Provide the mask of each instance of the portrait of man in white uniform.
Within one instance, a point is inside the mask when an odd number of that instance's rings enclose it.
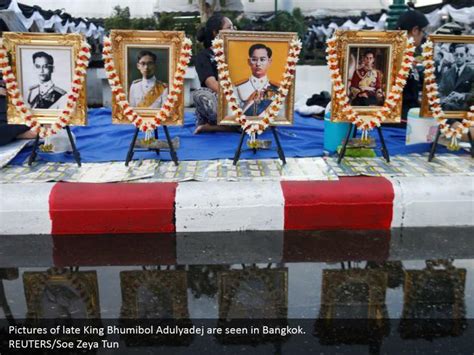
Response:
[[[240,105],[246,116],[263,116],[265,109],[270,105],[277,93],[279,85],[273,82],[268,78],[267,73],[272,63],[272,49],[264,44],[259,43],[251,45],[248,52],[249,57],[247,61],[252,74],[249,78],[236,84],[236,90],[240,101]]]
[[[139,79],[133,80],[129,90],[129,102],[132,107],[158,109],[162,106],[166,99],[168,94],[168,85],[165,83],[157,79],[155,75],[157,64],[157,58],[156,54],[148,50],[142,50],[138,52],[137,59],[137,68],[142,77]]]

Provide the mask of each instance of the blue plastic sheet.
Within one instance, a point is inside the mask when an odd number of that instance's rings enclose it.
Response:
[[[119,125],[111,123],[111,111],[108,107],[88,110],[88,125],[83,127],[73,127],[72,130],[76,137],[77,145],[83,162],[124,161],[135,129],[133,125]],[[183,126],[169,127],[171,138],[180,137],[180,147],[177,151],[179,160],[207,160],[233,158],[241,133],[226,132],[206,133],[194,135],[195,123],[194,113],[186,112]],[[300,157],[323,156],[323,148],[324,122],[310,117],[304,117],[295,113],[294,126],[282,127],[278,128],[279,135],[286,157]],[[421,144],[405,146],[405,129],[384,127],[383,131],[390,155],[429,152],[430,144]],[[273,141],[272,148],[268,150],[259,150],[256,155],[249,149],[242,151],[241,159],[279,158]],[[58,153],[56,154],[40,154],[39,159],[46,161],[65,162],[75,162],[71,153]],[[159,156],[154,152],[135,152],[134,159],[158,158],[162,160],[171,160],[169,151],[162,151]],[[31,147],[24,149],[11,163],[16,165],[22,164],[31,153]],[[260,138],[273,140],[271,131],[267,130]],[[446,148],[439,146],[438,153],[447,152]],[[159,128],[160,139],[164,139],[164,131]],[[375,130],[372,135],[377,136]],[[377,154],[381,155],[378,149]]]

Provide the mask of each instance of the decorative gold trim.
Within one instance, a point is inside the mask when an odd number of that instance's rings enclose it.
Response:
[[[387,89],[386,93],[390,92],[391,87],[394,85],[396,76],[401,68],[404,52],[407,43],[403,31],[349,31],[337,30],[335,35],[337,40],[336,48],[339,60],[338,64],[344,84],[347,82],[347,71],[348,63],[347,59],[349,47],[378,47],[385,46],[389,47],[389,72],[386,79],[387,85]],[[335,96],[335,92],[333,87],[331,98],[331,121],[347,122],[341,106]],[[354,110],[362,117],[368,116],[375,117],[377,112],[383,107],[382,106],[369,107],[353,106]],[[402,104],[401,99],[396,108],[387,118],[386,123],[393,123],[400,122]]]
[[[449,43],[474,44],[474,35],[461,35],[463,36],[455,35],[429,35],[427,38],[433,42],[433,52],[435,55],[435,45],[438,43]],[[430,109],[427,94],[426,84],[423,82],[422,98],[421,102],[420,115],[422,117],[433,117],[432,113]],[[449,119],[453,118],[460,119],[468,119],[468,111],[449,111],[443,110],[445,114],[445,118]]]
[[[267,32],[245,31],[220,31],[219,36],[224,42],[224,54],[227,59],[229,58],[229,41],[283,42],[290,43],[297,35],[296,33],[288,32]],[[294,78],[291,87],[285,100],[285,117],[281,116],[276,116],[272,125],[293,125],[294,108],[295,86],[295,80]],[[227,112],[228,104],[221,89],[218,95],[218,125],[240,125],[233,117],[227,117]],[[259,121],[259,116],[247,116],[246,119],[250,121]],[[281,74],[283,75],[283,70]]]
[[[81,48],[82,35],[78,34],[62,34],[40,33],[27,33],[5,32],[3,35],[3,44],[11,56],[11,67],[17,78],[21,90],[21,63],[18,62],[18,52],[20,47],[49,47],[69,47],[72,49],[71,58],[71,81],[72,83],[73,72],[75,65],[75,61]],[[87,125],[87,119],[86,85],[83,85],[75,110],[71,116],[70,125]],[[53,124],[61,113],[63,110],[49,109],[32,109],[33,117],[37,119],[40,124]],[[9,101],[8,103],[7,114],[8,122],[14,124],[23,124],[25,123],[21,118],[16,109]]]
[[[381,321],[387,318],[385,300],[388,278],[387,273],[381,270],[350,269],[348,270],[323,270],[322,280],[321,301],[321,305],[319,318],[324,319],[331,319],[335,318],[334,310],[334,306],[338,305],[335,300],[338,298],[336,294],[340,291],[340,287],[358,283],[366,285],[368,288],[367,313],[366,319]]]
[[[219,319],[225,320],[251,317],[252,309],[246,309],[245,305],[240,305],[242,314],[235,317],[229,314],[231,310],[232,305],[238,307],[238,300],[234,299],[236,294],[245,282],[254,279],[256,279],[262,283],[264,287],[262,290],[255,290],[255,296],[258,297],[257,292],[262,298],[266,297],[270,299],[264,306],[275,315],[274,319],[287,319],[288,297],[288,268],[265,269],[247,268],[242,270],[231,270],[218,273],[218,293]]]
[[[45,272],[24,272],[23,276],[23,280],[25,295],[27,306],[27,318],[32,319],[42,319],[43,317],[41,306],[41,297],[46,287],[50,284],[58,286],[66,286],[76,291],[80,298],[84,302],[87,313],[84,318],[98,319],[100,316],[100,311],[98,289],[97,276],[95,271],[72,271],[68,269],[56,268],[52,268]]]
[[[128,87],[126,87],[127,67],[127,55],[126,51],[129,46],[135,47],[152,48],[161,48],[166,47],[170,49],[169,54],[170,55],[168,77],[169,75],[169,86],[171,86],[179,57],[182,43],[186,34],[182,31],[150,31],[128,30],[112,30],[110,37],[113,49],[113,56],[116,70],[128,99]],[[161,123],[164,125],[182,125],[184,118],[184,84],[183,90],[179,97],[178,102],[174,110],[169,119]],[[132,124],[123,114],[118,106],[115,95],[112,95],[112,119],[113,123],[128,124]],[[157,109],[142,109],[134,108],[135,112],[144,118],[153,118],[159,110]]]
[[[138,303],[138,292],[140,287],[145,287],[157,297],[161,300],[163,298],[158,296],[158,292],[162,290],[168,293],[172,302],[171,307],[172,319],[185,319],[189,318],[187,302],[187,275],[185,270],[147,270],[145,271],[126,271],[120,272],[121,287],[122,293],[122,301],[121,318],[126,319],[140,319]]]

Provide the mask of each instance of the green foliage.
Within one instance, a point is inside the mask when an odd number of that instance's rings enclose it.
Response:
[[[264,27],[265,31],[286,32],[297,32],[300,37],[304,36],[306,31],[307,27],[305,23],[304,18],[299,8],[295,8],[292,14],[285,11],[278,11],[275,17],[268,21]]]
[[[158,27],[158,23],[154,17],[142,18],[130,18],[130,12],[129,7],[122,8],[119,6],[115,6],[114,9],[113,15],[105,20],[105,30],[118,29],[125,29],[148,30],[156,30]]]

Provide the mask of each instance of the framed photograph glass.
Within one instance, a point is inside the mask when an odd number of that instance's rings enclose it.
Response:
[[[124,271],[120,272],[120,276],[122,293],[122,303],[121,318],[126,319],[184,319],[189,318],[187,303],[187,284],[186,271],[182,270],[147,270],[143,271]]]
[[[382,32],[372,31],[348,31],[338,30],[335,35],[337,40],[336,48],[339,59],[339,66],[350,104],[360,116],[374,116],[382,107],[390,91],[403,60],[403,53],[407,44],[403,31],[386,31]],[[336,121],[347,121],[341,106],[335,96],[335,91],[333,90],[332,97],[331,120]],[[401,111],[401,101],[388,117],[387,122],[399,122]]]
[[[53,123],[62,110],[66,108],[67,93],[71,91],[75,62],[81,47],[82,36],[78,34],[25,33],[5,32],[3,36],[3,43],[10,55],[11,65],[19,86],[20,92],[26,105],[31,109],[34,116],[42,124]],[[71,118],[71,125],[86,125],[86,90],[84,85],[81,90],[76,109]],[[8,122],[18,124],[24,123],[13,104],[9,102],[7,110]]]
[[[474,105],[474,35],[459,36],[457,35],[430,35],[429,38],[433,43],[433,58],[435,62],[435,75],[442,108],[447,118],[457,118],[461,119],[466,118],[470,106]],[[433,117],[429,106],[425,84],[423,90],[421,109],[420,115],[424,117]]]
[[[467,270],[463,268],[456,268],[450,265],[445,269],[427,268],[423,270],[406,270],[405,274],[403,310],[399,326],[400,335],[402,339],[410,338],[425,337],[431,338],[443,336],[458,336],[462,334],[467,325],[465,299],[466,277]]]
[[[218,33],[224,42],[224,53],[229,70],[230,77],[238,102],[248,120],[261,118],[264,114],[265,109],[270,105],[276,95],[285,70],[290,42],[296,37],[296,33],[233,31],[222,31]],[[278,115],[275,119],[275,125],[291,125],[293,121],[294,91],[294,79],[285,101]],[[229,108],[224,94],[220,90],[218,104],[218,123],[226,125],[238,125]]]
[[[24,272],[23,276],[23,280],[28,313],[27,318],[32,319],[71,319],[75,318],[80,319],[98,319],[100,316],[100,311],[98,289],[97,276],[95,271],[73,271],[66,269],[53,268],[45,272]]]
[[[185,37],[184,32],[176,31],[146,31],[124,30],[111,30],[111,37],[115,66],[129,103],[132,108],[141,116],[145,118],[153,118],[166,100],[173,79],[180,53],[181,45]],[[164,124],[169,125],[182,125],[184,114],[184,95],[181,94],[173,112]],[[122,113],[118,106],[115,96],[112,94],[112,115],[114,123],[124,123],[129,124],[130,122]]]

